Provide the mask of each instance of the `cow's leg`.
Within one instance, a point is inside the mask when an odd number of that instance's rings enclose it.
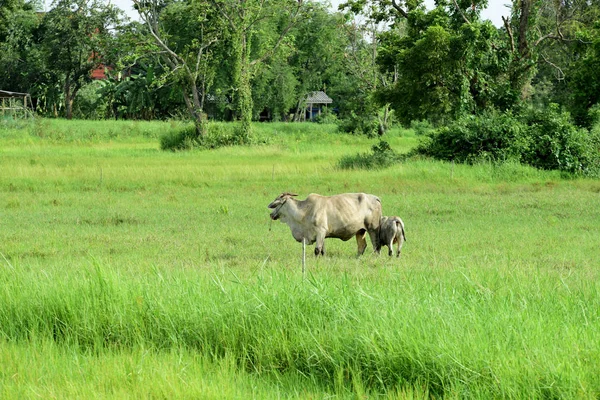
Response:
[[[379,233],[378,229],[376,230],[370,230],[372,229],[368,230],[368,231],[371,242],[373,246],[373,251],[378,254],[380,254],[380,252],[382,245],[379,241],[378,236],[379,238]]]
[[[325,255],[324,244],[325,235],[324,232],[318,232],[316,236],[315,255],[316,256],[322,255],[323,256]]]
[[[358,253],[357,255],[359,256],[363,254],[367,246],[367,243],[365,238],[366,234],[366,230],[362,230],[358,232],[357,231],[356,237],[358,249]]]

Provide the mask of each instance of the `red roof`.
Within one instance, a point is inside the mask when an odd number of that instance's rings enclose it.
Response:
[[[110,70],[113,68],[101,64],[100,66],[95,69],[91,72],[91,78],[97,80],[102,80],[107,78],[105,71],[106,69]]]

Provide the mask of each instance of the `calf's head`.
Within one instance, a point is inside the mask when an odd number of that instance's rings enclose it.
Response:
[[[297,194],[289,193],[290,192],[285,192],[281,194],[274,200],[268,206],[269,209],[275,209],[271,212],[270,216],[272,220],[277,220],[280,216],[280,211],[283,206],[288,200],[289,199],[294,196],[297,196]]]

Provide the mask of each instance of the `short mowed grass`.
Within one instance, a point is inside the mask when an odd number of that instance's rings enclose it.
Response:
[[[160,151],[159,138],[182,125],[178,122],[68,121],[44,120],[0,125],[0,398],[310,398],[598,398],[600,394],[600,181],[575,179],[514,164],[461,165],[414,158],[380,170],[341,170],[339,159],[368,151],[375,140],[338,133],[334,126],[309,124],[254,124],[260,145],[180,152]],[[302,199],[310,193],[370,192],[382,198],[384,214],[403,217],[408,241],[399,260],[368,253],[357,259],[355,241],[326,240],[326,257],[308,257],[306,278],[301,274],[301,245],[294,241],[287,226],[269,220],[267,204],[283,191],[297,192]],[[385,138],[396,153],[406,153],[418,143],[412,131],[394,130]]]

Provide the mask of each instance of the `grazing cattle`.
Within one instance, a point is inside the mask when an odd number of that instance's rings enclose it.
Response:
[[[379,237],[380,247],[387,246],[389,251],[389,256],[393,256],[393,244],[397,243],[397,257],[400,257],[401,249],[406,239],[403,220],[396,216],[390,217],[384,216],[381,219]]]
[[[337,238],[346,241],[355,235],[357,242],[359,255],[363,254],[367,246],[365,237],[368,232],[375,251],[379,253],[380,247],[378,240],[378,235],[382,209],[380,199],[373,195],[362,193],[350,193],[331,196],[323,196],[316,194],[311,194],[304,200],[297,200],[293,198],[297,194],[283,193],[267,206],[273,210],[270,215],[272,220],[279,220],[290,227],[293,237],[299,242],[310,244],[316,243],[315,250],[316,256],[325,254],[324,243],[324,238]]]

